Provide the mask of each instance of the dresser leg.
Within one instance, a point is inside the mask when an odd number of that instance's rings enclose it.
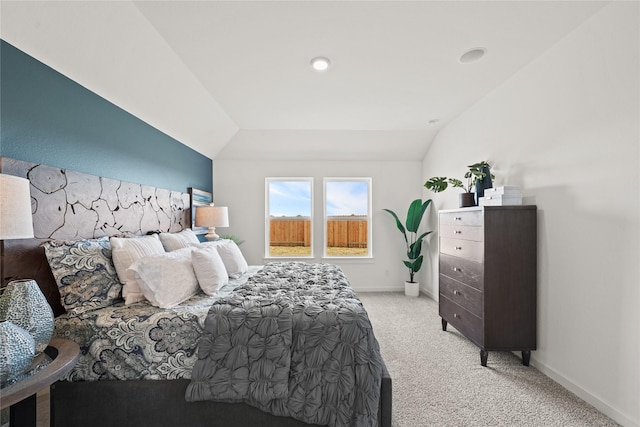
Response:
[[[489,351],[481,350],[480,351],[481,365],[486,367],[487,366],[488,352]]]
[[[441,318],[442,328],[443,331],[446,331],[447,329],[447,321],[445,319]]]
[[[522,364],[525,366],[529,366],[530,362],[531,351],[529,350],[523,350],[522,353]]]

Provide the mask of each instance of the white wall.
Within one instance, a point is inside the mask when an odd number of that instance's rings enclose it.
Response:
[[[265,223],[265,177],[314,177],[314,248],[315,262],[332,262],[341,266],[356,291],[375,291],[404,290],[404,281],[408,279],[408,271],[401,261],[405,253],[403,238],[391,216],[381,209],[386,208],[394,210],[402,219],[406,218],[406,211],[411,201],[422,196],[422,174],[420,161],[406,162],[301,161],[214,160],[214,200],[216,204],[229,206],[230,227],[218,232],[235,234],[246,241],[240,246],[250,264],[262,264],[270,260],[264,260]],[[373,260],[362,260],[354,261],[331,258],[327,260],[322,260],[323,231],[322,227],[323,177],[372,177],[373,231]],[[435,211],[430,211],[431,215],[435,216]]]
[[[434,175],[462,177],[466,165],[481,160],[490,160],[498,184],[520,185],[528,203],[538,205],[538,349],[532,355],[534,365],[627,427],[640,425],[640,226],[640,129],[639,4],[635,2],[613,2],[442,130],[423,161],[423,181]],[[435,195],[427,190],[439,209],[457,207],[455,190]],[[424,272],[423,281],[429,280],[424,290],[437,296],[437,275]]]

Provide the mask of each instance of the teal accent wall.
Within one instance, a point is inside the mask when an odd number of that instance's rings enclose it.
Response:
[[[4,41],[0,39],[0,155],[36,163],[41,163],[106,177],[183,192],[190,186],[212,192],[212,160],[184,145]]]

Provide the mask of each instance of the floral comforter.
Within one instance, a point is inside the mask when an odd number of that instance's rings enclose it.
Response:
[[[242,401],[276,415],[291,417],[310,423],[332,426],[376,426],[382,371],[382,361],[367,313],[351,288],[340,268],[334,265],[283,262],[268,264],[243,285],[237,286],[231,294],[214,302],[206,318],[204,335],[201,340],[186,397],[188,401],[211,400],[230,402]]]
[[[190,378],[192,369],[196,360],[196,349],[203,333],[204,320],[214,301],[227,295],[237,286],[243,283],[261,267],[252,265],[250,272],[239,279],[231,280],[229,284],[221,288],[216,296],[210,296],[200,293],[187,301],[171,309],[160,309],[145,302],[125,306],[122,301],[109,306],[79,313],[67,313],[56,318],[54,336],[61,338],[67,338],[79,344],[81,353],[78,362],[65,379],[73,381],[120,380],[134,380],[139,379],[152,380]]]

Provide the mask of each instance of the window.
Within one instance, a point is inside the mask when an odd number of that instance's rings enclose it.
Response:
[[[312,245],[312,223],[313,201],[312,195],[313,183],[313,178],[266,178],[266,205],[267,214],[265,254],[270,257],[309,257],[313,256]]]
[[[324,178],[324,222],[325,226],[324,253],[326,257],[372,257],[371,242],[372,230],[371,223],[371,178]]]

